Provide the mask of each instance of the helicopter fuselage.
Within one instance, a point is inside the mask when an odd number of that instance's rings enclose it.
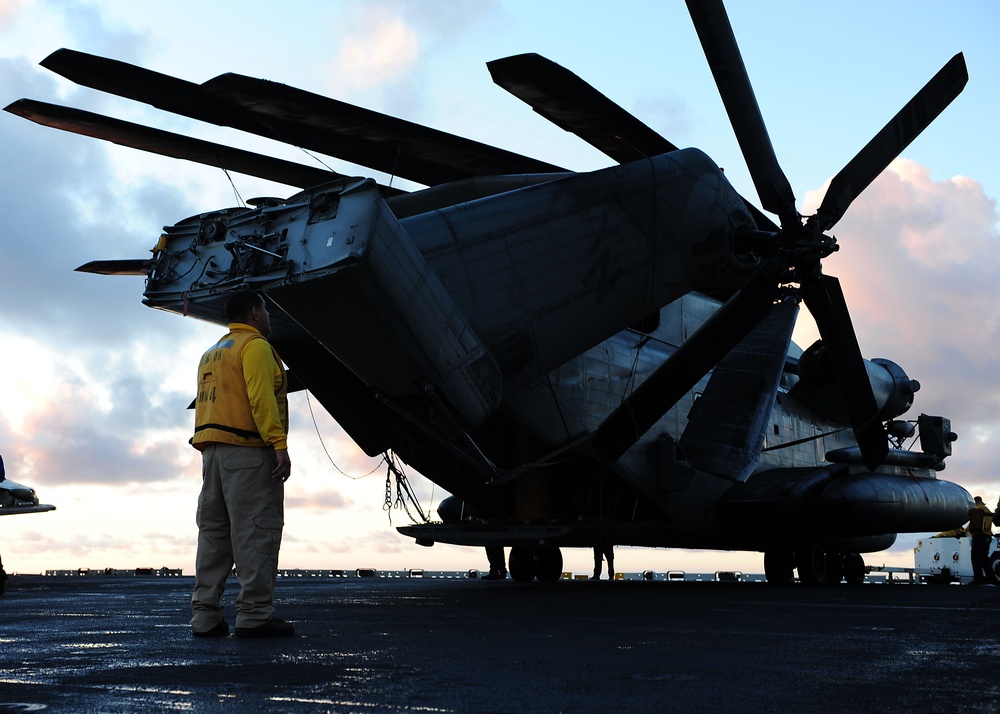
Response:
[[[422,205],[419,194],[408,194],[401,218],[371,180],[344,181],[257,206],[202,214],[165,229],[147,283],[146,304],[223,324],[222,307],[229,292],[247,287],[263,290],[275,304],[272,339],[291,368],[369,455],[392,448],[414,467],[495,521],[555,521],[574,526],[548,542],[585,543],[595,522],[620,543],[763,549],[783,531],[744,527],[758,516],[757,502],[785,501],[783,516],[817,539],[847,535],[831,513],[844,503],[820,505],[826,488],[861,479],[871,501],[886,502],[890,511],[911,498],[912,467],[885,465],[876,474],[859,475],[861,467],[827,462],[826,456],[855,444],[843,419],[796,398],[798,375],[786,370],[787,342],[769,360],[780,383],[775,402],[755,407],[756,421],[768,416],[760,458],[735,476],[684,446],[689,417],[714,373],[710,372],[607,470],[573,453],[565,460],[549,456],[585,437],[717,310],[720,303],[703,293],[726,294],[736,290],[754,266],[754,257],[734,247],[736,229],[754,225],[745,205],[713,162],[699,150],[685,150],[585,174],[560,175],[514,189],[455,202],[454,190],[439,207],[431,188]],[[967,508],[965,490],[934,478],[932,468],[922,468],[918,488],[935,508],[909,508],[907,518],[892,521],[896,530],[937,530]],[[885,547],[886,509],[871,508],[848,534]],[[795,493],[794,478],[758,477],[783,471],[811,474]],[[716,431],[726,426],[703,408],[699,429]],[[467,542],[470,535],[438,531],[433,538]],[[795,310],[782,318],[789,333]]]

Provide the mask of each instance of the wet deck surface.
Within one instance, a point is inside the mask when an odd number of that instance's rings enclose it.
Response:
[[[191,578],[20,578],[12,578],[0,605],[0,711],[109,712],[160,711],[227,712],[568,712],[595,711],[776,712],[1000,712],[1000,589],[954,586],[867,585],[853,588],[773,588],[760,584],[564,581],[549,586],[457,580],[310,579],[278,581],[279,615],[297,624],[295,638],[268,640],[194,640],[187,625]]]

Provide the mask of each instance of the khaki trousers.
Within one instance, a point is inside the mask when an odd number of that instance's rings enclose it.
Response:
[[[235,627],[256,627],[270,620],[274,614],[273,597],[283,525],[283,483],[270,478],[276,463],[273,449],[269,447],[248,447],[215,443],[207,445],[203,453],[203,485],[199,496],[196,520],[199,529],[194,592],[192,596],[192,630],[209,631],[223,618],[222,596],[234,564],[241,590],[236,600],[237,610]]]

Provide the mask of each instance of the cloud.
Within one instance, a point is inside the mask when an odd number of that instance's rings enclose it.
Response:
[[[285,503],[286,507],[307,510],[336,510],[353,507],[355,502],[338,491],[328,490],[324,491],[292,496],[286,494]]]
[[[949,417],[960,437],[944,477],[971,488],[996,489],[994,469],[1000,450],[993,444],[1000,434],[1000,354],[995,347],[1000,343],[1000,257],[995,248],[1000,242],[996,204],[978,182],[962,176],[936,181],[928,169],[912,161],[898,158],[852,205],[835,229],[842,250],[824,260],[824,271],[840,277],[864,355],[893,359],[922,384],[908,419],[921,412]],[[826,189],[807,195],[806,204],[816,206]]]
[[[14,21],[21,10],[29,4],[31,0],[0,0],[0,29]]]
[[[401,535],[393,529],[383,529],[375,533],[371,533],[364,536],[364,547],[371,551],[381,554],[393,554],[401,552],[412,544],[412,540],[406,537]]]
[[[10,377],[0,384],[0,417],[5,455],[17,465],[15,473],[34,484],[150,482],[175,478],[186,457],[170,440],[183,446],[191,417],[184,410],[190,395],[172,375],[178,368],[177,355],[199,332],[191,321],[169,320],[141,305],[142,280],[134,278],[106,278],[74,272],[74,268],[94,258],[141,257],[156,238],[165,216],[184,216],[197,212],[176,188],[151,179],[123,184],[101,143],[40,127],[8,113],[0,114],[0,158],[5,169],[0,174],[0,189],[8,207],[0,248],[0,336],[6,347],[0,366]],[[0,82],[12,96],[52,96],[55,82],[22,59],[0,59]]]
[[[87,532],[63,534],[43,529],[24,532],[9,545],[14,546],[20,551],[44,554],[50,569],[95,568],[99,569],[106,567],[121,568],[174,566],[181,558],[185,558],[192,551],[195,535],[193,529],[189,537],[180,537],[161,532],[141,532],[126,540],[111,530],[97,527]]]
[[[333,56],[325,71],[325,91],[328,95],[399,116],[419,116],[426,92],[423,84],[431,74],[422,70],[431,58],[449,50],[460,37],[468,38],[475,28],[486,29],[500,10],[500,3],[494,0],[456,2],[445,4],[428,1],[377,0],[352,7],[335,18]]]
[[[6,112],[0,116],[0,132],[2,136],[0,188],[10,209],[5,216],[4,239],[0,245],[0,284],[8,298],[0,302],[0,323],[4,329],[24,335],[44,336],[50,342],[61,339],[119,345],[140,336],[139,322],[129,318],[139,312],[140,279],[99,280],[73,271],[82,264],[97,258],[143,257],[154,242],[166,216],[185,216],[198,212],[177,188],[149,179],[124,189],[101,143],[41,127]],[[24,59],[0,59],[0,82],[11,96],[51,98],[55,84],[42,73],[33,71]],[[81,298],[85,295],[89,319],[80,317]]]
[[[340,82],[351,88],[361,86],[380,85],[395,81],[406,74],[419,57],[420,45],[417,35],[400,16],[390,14],[383,8],[377,8],[373,17],[367,18],[364,29],[360,32],[344,36],[332,68]]]

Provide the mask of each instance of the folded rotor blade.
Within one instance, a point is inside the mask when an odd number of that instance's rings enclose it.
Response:
[[[199,85],[121,62],[62,48],[41,62],[45,67],[79,84],[147,103],[164,110],[224,126],[228,126],[312,150],[429,186],[481,175],[561,172],[565,169],[507,151],[274,82],[227,74]]]
[[[271,81],[256,79],[235,74],[225,74],[201,85],[213,94],[253,114],[272,127],[288,142],[294,143],[427,185],[436,185],[464,178],[486,175],[563,172],[562,168],[477,142]]]
[[[833,179],[821,205],[817,212],[820,232],[829,229],[841,218],[853,200],[962,92],[968,80],[968,74],[963,54],[959,53],[952,58]]]
[[[793,191],[778,163],[727,15],[722,0],[686,0],[687,6],[732,125],[764,209],[778,215],[783,229],[800,226]]]
[[[98,260],[89,262],[75,269],[78,272],[82,272],[103,275],[114,275],[147,276],[153,263],[152,258],[140,259]]]
[[[888,443],[875,398],[839,280],[829,275],[820,275],[802,283],[802,296],[815,321],[829,355],[856,438],[868,469],[872,471],[888,456]]]
[[[607,464],[616,461],[675,404],[689,391],[767,315],[772,308],[780,266],[771,262],[764,264],[736,294],[730,299],[618,406],[593,433],[590,444],[601,462]]]
[[[536,112],[564,130],[576,135],[620,164],[678,150],[674,145],[569,70],[537,54],[529,53],[495,60],[486,64],[495,83],[526,103]]]
[[[494,60],[486,64],[495,83],[526,103],[536,112],[560,128],[576,135],[601,152],[620,163],[625,163],[675,151],[677,147],[576,75],[560,65],[537,54],[530,53]],[[761,230],[777,230],[770,218],[749,202],[743,200]]]
[[[774,306],[768,315],[716,365],[707,384],[687,415],[687,424],[677,442],[689,466],[733,481],[745,481],[759,462],[786,361],[799,306],[798,301],[789,299]]]
[[[21,99],[7,106],[5,110],[45,126],[104,140],[128,147],[259,177],[287,185],[306,188],[345,177],[331,171],[307,166],[132,123],[77,109],[26,99]]]

